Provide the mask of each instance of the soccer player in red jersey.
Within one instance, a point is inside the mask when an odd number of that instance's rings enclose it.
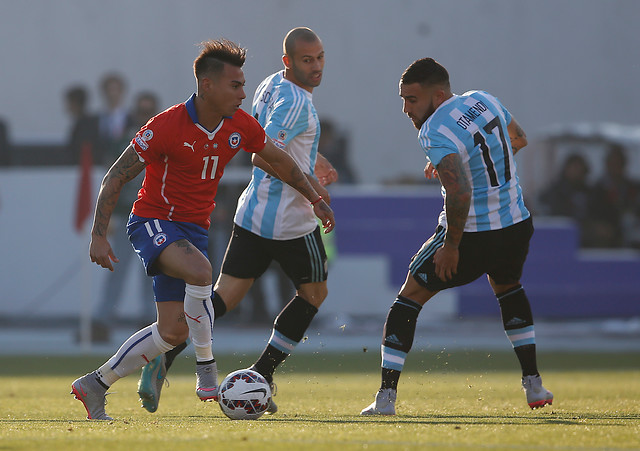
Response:
[[[327,295],[327,256],[317,221],[306,199],[283,183],[255,153],[252,179],[239,199],[231,235],[213,292],[216,318],[233,309],[240,303],[253,284],[275,260],[296,288],[295,296],[286,302],[274,321],[270,337],[262,353],[250,368],[261,374],[272,387],[272,395],[276,393],[273,375],[277,367],[284,362],[300,342]],[[321,83],[325,60],[324,47],[319,37],[308,27],[296,27],[288,32],[283,41],[283,61],[284,69],[268,76],[259,85],[254,95],[252,113],[276,145],[292,155],[316,190],[330,203],[330,194],[324,186],[337,180],[337,170],[317,151],[321,125],[313,103],[312,93]],[[150,412],[156,412],[165,377],[175,357],[187,346],[183,344],[156,358],[143,368],[138,386],[138,392],[143,407]],[[266,413],[275,413],[279,408],[272,397]]]
[[[204,401],[215,399],[217,392],[217,370],[211,347],[211,342],[216,300],[212,300],[212,269],[207,253],[209,218],[215,206],[215,194],[226,165],[239,150],[259,154],[277,173],[279,178],[299,192],[312,203],[314,212],[328,233],[334,226],[333,212],[321,198],[292,158],[273,144],[257,121],[239,108],[245,96],[243,70],[246,50],[227,40],[206,41],[194,64],[197,92],[184,103],[173,106],[150,120],[138,133],[104,177],[97,201],[91,234],[90,257],[97,264],[112,271],[117,260],[106,237],[109,221],[123,185],[145,170],[145,177],[127,225],[130,239],[149,276],[153,277],[158,321],[132,335],[104,365],[72,382],[72,392],[85,406],[89,419],[111,420],[104,409],[106,391],[115,381],[136,371],[156,357],[191,338],[196,354],[196,395]]]

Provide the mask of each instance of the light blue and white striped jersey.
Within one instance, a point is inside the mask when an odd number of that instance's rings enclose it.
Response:
[[[460,96],[456,95],[441,104],[422,126],[418,135],[419,142],[432,164],[437,167],[443,157],[452,153],[459,153],[472,190],[472,198],[468,217],[465,227],[465,232],[472,232],[502,229],[526,219],[531,215],[525,206],[516,171],[516,166],[506,126],[511,122],[511,115],[495,96],[483,91],[470,91]],[[440,225],[446,226],[446,211],[442,211],[439,220]],[[442,195],[446,197],[444,187]]]
[[[289,153],[304,172],[313,175],[316,161],[320,129],[319,120],[312,102],[312,94],[284,78],[284,70],[266,78],[256,89],[252,106],[252,114],[264,128],[266,133],[278,147]],[[279,240],[295,239],[311,233],[318,225],[312,207],[307,199],[287,184],[254,166],[251,181],[239,198],[234,221],[239,226],[265,238]]]

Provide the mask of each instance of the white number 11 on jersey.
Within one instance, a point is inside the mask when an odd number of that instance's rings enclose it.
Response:
[[[203,159],[203,167],[201,177],[204,180],[208,178],[215,179],[216,171],[218,163],[219,156],[204,156]],[[211,161],[211,166],[210,173],[208,168],[209,166],[209,161]]]

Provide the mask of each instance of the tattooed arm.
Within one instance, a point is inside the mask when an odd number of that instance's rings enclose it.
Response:
[[[457,271],[459,256],[458,247],[463,234],[471,202],[471,190],[469,181],[464,171],[459,154],[449,154],[442,159],[437,167],[438,176],[446,192],[445,204],[447,227],[444,245],[435,252],[434,259],[436,275],[443,280],[449,280]]]
[[[91,234],[90,253],[91,261],[103,267],[113,271],[112,262],[118,261],[106,237],[109,222],[123,186],[138,175],[146,166],[139,158],[133,147],[129,145],[109,170],[103,179],[97,200]]]
[[[513,153],[514,155],[520,150],[526,146],[528,142],[526,135],[524,131],[516,120],[512,117],[512,121],[508,124],[507,129],[511,142]]]
[[[317,201],[320,196],[291,156],[287,153],[275,146],[269,138],[264,149],[252,157],[256,162],[259,157],[270,166],[276,174],[278,178],[295,189],[313,204],[314,213],[322,222],[325,233],[329,233],[334,227],[335,223],[333,212],[327,203],[323,200]]]

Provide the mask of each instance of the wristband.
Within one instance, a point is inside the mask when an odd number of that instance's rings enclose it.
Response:
[[[311,202],[311,205],[315,205],[316,204],[322,200],[323,200],[323,197],[322,196],[318,196],[320,197],[316,200]]]

